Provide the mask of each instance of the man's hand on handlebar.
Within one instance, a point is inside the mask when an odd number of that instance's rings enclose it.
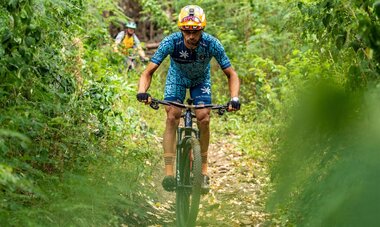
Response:
[[[228,103],[228,105],[227,103],[228,109],[226,110],[231,111],[235,111],[240,110],[241,105],[238,98],[237,97],[233,97]]]
[[[136,97],[139,102],[144,102],[142,103],[149,104],[151,102],[152,98],[150,94],[148,93],[138,93],[136,96]]]

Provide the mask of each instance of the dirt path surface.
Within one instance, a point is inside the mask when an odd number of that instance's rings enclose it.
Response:
[[[235,145],[227,142],[218,142],[210,145],[209,156],[209,174],[211,178],[211,185],[209,194],[202,196],[199,214],[197,222],[197,226],[264,226],[269,216],[263,210],[265,195],[265,188],[269,181],[266,172],[265,165],[266,164],[248,157],[240,152],[236,152]],[[174,206],[175,198],[175,194],[163,191],[160,184],[157,187],[157,192],[162,196],[159,202],[155,202],[151,204],[155,211],[151,214],[160,220],[161,224],[151,226],[174,226],[175,212]]]
[[[258,162],[245,156],[241,152],[237,152],[233,144],[225,142],[219,142],[210,145],[209,166],[209,173],[211,177],[211,189],[208,195],[203,196],[199,215],[197,223],[201,226],[262,226],[268,216],[263,210],[263,204],[265,195],[264,190],[269,180],[265,173],[264,163]]]

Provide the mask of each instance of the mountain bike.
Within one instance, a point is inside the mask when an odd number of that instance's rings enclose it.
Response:
[[[198,214],[201,194],[201,183],[203,178],[202,173],[202,161],[200,144],[199,140],[200,136],[199,130],[193,127],[193,120],[196,116],[193,112],[194,109],[209,108],[214,110],[218,110],[218,115],[223,115],[227,109],[227,105],[217,105],[213,104],[201,105],[193,105],[192,99],[187,99],[187,104],[183,104],[175,102],[152,99],[150,105],[152,108],[157,110],[159,108],[159,104],[178,107],[184,109],[181,117],[184,123],[183,127],[178,126],[177,133],[176,162],[176,222],[178,227],[188,227],[195,226],[196,219]]]

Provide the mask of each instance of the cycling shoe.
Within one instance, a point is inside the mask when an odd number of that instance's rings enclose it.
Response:
[[[175,190],[176,188],[176,180],[174,176],[165,176],[162,182],[162,185],[165,190],[169,192],[171,192]]]

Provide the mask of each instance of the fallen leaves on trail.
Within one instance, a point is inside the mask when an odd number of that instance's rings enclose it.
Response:
[[[259,226],[265,222],[268,216],[263,210],[265,195],[264,188],[268,185],[269,179],[266,175],[266,170],[264,164],[253,159],[236,150],[233,144],[225,142],[220,142],[210,145],[209,162],[209,174],[211,177],[211,188],[210,193],[204,196],[201,201],[202,205],[200,209],[199,215],[197,223],[201,226]]]

